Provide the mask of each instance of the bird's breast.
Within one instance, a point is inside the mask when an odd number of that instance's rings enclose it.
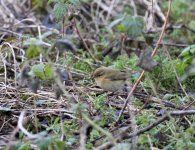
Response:
[[[123,80],[112,80],[105,78],[96,78],[95,80],[98,86],[107,91],[116,91],[122,89],[124,87],[125,81]]]

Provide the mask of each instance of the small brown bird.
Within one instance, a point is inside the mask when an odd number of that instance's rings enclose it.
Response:
[[[96,69],[93,74],[92,76],[95,80],[95,82],[96,82],[98,86],[107,91],[112,91],[112,92],[123,89],[125,87],[126,81],[130,76],[130,72],[124,70],[122,71],[123,70],[118,70],[107,67],[102,66],[102,67]]]

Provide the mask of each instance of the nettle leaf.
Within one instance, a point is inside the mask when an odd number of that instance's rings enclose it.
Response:
[[[40,47],[34,45],[30,45],[28,49],[27,50],[26,54],[28,59],[31,59],[36,57],[40,55],[41,49]]]
[[[174,60],[176,61],[175,66],[177,72],[180,76],[184,74],[186,70],[186,69],[189,65],[183,61],[178,59],[179,60]]]
[[[35,65],[34,65],[31,70],[34,75],[40,79],[44,80],[51,79],[54,77],[54,72],[52,66],[48,64],[44,64],[43,63]]]
[[[53,142],[55,149],[61,150],[64,150],[66,147],[65,142],[59,140],[55,140],[54,144]]]
[[[44,68],[44,72],[47,79],[52,79],[54,76],[54,72],[52,66],[48,64],[46,64]]]
[[[34,45],[39,46],[40,45],[44,45],[44,44],[40,39],[34,38],[28,38],[24,43],[25,47],[27,45]]]
[[[192,21],[190,21],[189,25],[194,31],[195,29],[195,21],[193,19]]]
[[[60,19],[61,18],[65,15],[66,15],[67,11],[68,7],[67,9],[67,4],[64,2],[62,1],[60,1],[55,4],[53,12],[54,12],[54,16],[56,19]]]
[[[144,22],[142,18],[141,17],[137,17],[128,15],[129,16],[126,16],[122,22],[118,27],[119,31],[123,31],[125,28],[125,32],[126,32],[128,36],[134,37],[138,37],[138,36],[142,35],[142,33],[144,26]]]
[[[32,69],[31,69],[34,75],[39,78],[41,79],[45,79],[44,69],[45,65],[42,63],[43,64],[39,64],[32,66]]]
[[[23,143],[20,145],[18,145],[17,150],[29,150],[30,146],[30,143]]]
[[[185,62],[187,64],[191,64],[193,60],[193,59],[195,56],[195,45],[190,45],[192,46],[189,46],[183,50],[179,56],[181,59],[182,57],[183,62]]]
[[[185,58],[184,56],[183,62],[187,64],[191,64],[191,63],[193,59],[193,57],[191,56],[186,56]]]
[[[179,57],[183,57],[183,58],[188,56],[192,56],[195,55],[195,45],[191,45],[191,46],[186,47],[181,53],[179,56]]]

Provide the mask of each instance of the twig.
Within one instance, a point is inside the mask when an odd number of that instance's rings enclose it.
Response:
[[[184,44],[172,43],[163,42],[159,43],[159,45],[163,45],[177,47],[186,47],[190,45],[188,44]],[[145,41],[143,40],[139,40],[131,38],[127,38],[126,42],[131,41],[140,42],[141,43],[145,43]],[[156,45],[156,43],[153,43],[153,45]]]
[[[76,29],[78,35],[85,47],[91,57],[95,62],[96,60],[91,51],[89,48],[81,35],[79,30],[76,24],[76,20],[74,17],[73,22],[74,20],[74,25]]]
[[[187,109],[195,103],[195,101],[194,99],[191,103],[186,106],[183,110],[186,110]]]
[[[22,37],[22,34],[15,32],[12,31],[7,29],[1,28],[0,29],[1,32],[6,32],[19,37]]]
[[[175,68],[172,62],[172,59],[170,54],[168,50],[167,49],[166,47],[165,50],[170,60],[171,66],[176,77],[178,83],[186,97],[190,97],[189,96],[182,85],[180,81],[179,77]]]
[[[181,110],[179,111],[175,111],[167,112],[169,113],[163,116],[159,119],[153,123],[146,127],[137,131],[138,132],[131,133],[128,135],[126,136],[129,138],[139,135],[155,127],[159,124],[168,119],[169,119],[169,115],[172,116],[182,116],[189,115],[193,115],[195,114],[195,110],[187,110],[183,111],[185,110]]]
[[[37,134],[32,134],[27,131],[23,126],[22,123],[23,125],[24,114],[25,116],[25,111],[22,111],[19,117],[18,124],[18,128],[26,135],[28,135],[26,136],[30,139],[35,139],[43,137],[45,134],[45,132],[41,132]]]
[[[178,29],[185,28],[190,31],[194,33],[195,33],[195,30],[191,28],[185,24],[181,24],[176,26],[171,26],[167,27],[166,31],[167,30],[172,29]]]
[[[15,79],[14,77],[15,81],[14,79],[15,83],[15,87],[17,85],[16,78],[17,74],[16,76],[16,68],[17,64],[16,57],[14,50],[11,44],[7,42],[4,42],[0,47],[0,51],[2,51],[2,47],[5,45],[6,45],[11,48],[9,49],[11,52],[13,57],[14,63],[14,75]],[[6,63],[5,58],[4,60],[1,53],[1,58],[4,64],[5,74],[5,84],[7,84],[7,71],[5,63]]]
[[[182,85],[180,81],[179,77],[175,68],[172,62],[172,59],[170,54],[168,50],[167,49],[166,47],[165,50],[166,51],[168,56],[171,61],[169,62],[171,62],[171,66],[174,72],[179,85],[181,88],[186,97],[189,99],[189,96]],[[189,108],[189,107],[195,103],[195,101],[192,97],[193,101],[189,104],[188,103],[188,107],[187,105],[183,110],[185,110]]]
[[[135,116],[135,112],[133,111],[128,110],[129,112],[129,116],[130,114],[131,121],[130,126],[131,124],[131,130],[134,132],[138,131],[137,130],[137,126]],[[132,150],[136,150],[137,149],[138,137],[136,136],[135,135],[132,139],[132,144],[131,148]],[[132,101],[128,102],[131,104],[129,105],[132,105]],[[133,99],[134,101],[134,98]]]
[[[132,6],[134,14],[134,16],[137,16],[138,12],[137,14],[137,8],[135,4],[134,0],[130,0],[130,6]]]
[[[143,77],[145,73],[145,71],[143,70],[140,76],[136,82],[133,86],[131,90],[126,99],[124,106],[120,112],[120,113],[116,121],[117,124],[120,119],[127,105],[127,104],[131,97],[138,84],[139,84]],[[167,25],[170,12],[171,8],[172,0],[170,0],[169,3],[168,11],[167,14],[165,22],[163,26],[163,28],[160,36],[158,41],[157,42],[155,49],[154,49],[152,54],[151,57],[153,57],[156,53],[158,49],[161,42],[163,38],[165,31]]]
[[[80,130],[80,148],[78,149],[83,150],[87,149],[86,148],[87,134],[87,129],[89,126],[89,124],[84,121],[86,120],[82,120],[82,126]]]

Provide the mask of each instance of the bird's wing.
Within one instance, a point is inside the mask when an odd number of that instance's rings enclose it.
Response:
[[[114,74],[108,74],[107,77],[108,78],[113,81],[116,80],[126,80],[127,79],[127,75],[126,71],[116,71],[116,73]]]

